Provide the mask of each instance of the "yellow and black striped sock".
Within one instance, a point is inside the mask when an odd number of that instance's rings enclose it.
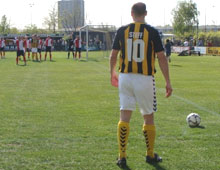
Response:
[[[154,145],[156,133],[155,125],[143,125],[143,131],[146,143],[147,149],[146,155],[152,157],[150,158],[154,158]]]
[[[129,132],[129,123],[125,122],[119,121],[118,125],[117,134],[119,149],[119,157],[120,159],[125,158],[126,158],[126,148],[128,140]]]

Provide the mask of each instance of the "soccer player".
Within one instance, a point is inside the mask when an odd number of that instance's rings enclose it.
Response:
[[[38,46],[38,42],[37,35],[33,35],[32,38],[31,42],[32,54],[32,60],[33,62],[35,57],[37,62],[38,60],[39,62],[38,57],[37,50]]]
[[[145,4],[140,2],[132,5],[131,13],[134,23],[122,27],[118,29],[115,37],[110,57],[110,64],[111,84],[116,87],[119,87],[120,105],[120,118],[117,131],[118,135],[119,157],[117,161],[117,165],[122,168],[126,167],[126,150],[130,128],[129,125],[132,113],[136,108],[136,101],[138,104],[142,115],[144,119],[143,129],[146,145],[146,162],[151,163],[157,163],[162,161],[162,158],[154,152],[154,147],[156,130],[154,123],[154,113],[157,109],[155,82],[154,76],[155,72],[155,55],[157,55],[160,68],[166,81],[166,97],[169,97],[172,93],[172,89],[169,76],[168,64],[164,52],[163,46],[158,32],[156,29],[145,23],[145,17],[147,13]],[[118,54],[120,54],[119,65],[119,78],[115,70]]]
[[[1,38],[0,41],[0,54],[1,58],[5,58],[5,42],[4,38]]]
[[[71,51],[74,59],[74,41],[72,35],[69,37],[68,44],[69,48],[68,49],[68,60],[70,56],[70,53]]]
[[[166,42],[165,46],[166,56],[168,61],[171,62],[171,56],[170,58],[171,54],[171,44],[169,39],[167,39]]]
[[[52,49],[53,41],[50,36],[48,36],[45,42],[46,49],[45,58],[45,62],[47,57],[47,52],[49,52],[50,56],[50,61],[52,61],[52,52],[51,54]]]
[[[26,48],[25,53],[25,55],[27,51],[28,54],[28,58],[30,61],[30,56],[31,46],[31,42],[28,38],[28,36],[25,36],[25,42],[24,40],[25,46],[25,50]]]
[[[74,41],[75,49],[76,47],[75,56],[75,60],[77,57],[77,52],[79,56],[79,61],[81,57],[81,43],[82,45],[81,40],[78,35],[77,35]]]
[[[12,40],[8,39],[7,41],[11,41],[15,43],[13,44],[16,44],[17,49],[16,64],[17,65],[18,65],[19,57],[22,56],[23,56],[24,64],[25,66],[26,64],[26,60],[24,52],[25,50],[24,46],[25,46],[24,40],[22,36],[19,36],[18,39]]]
[[[40,37],[40,36],[37,37],[38,41],[38,46],[37,50],[39,54],[40,58],[40,62],[42,58],[42,56],[41,54],[43,42],[41,38]]]

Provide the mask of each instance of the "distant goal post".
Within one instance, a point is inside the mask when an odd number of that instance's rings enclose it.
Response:
[[[81,41],[82,39],[82,30],[84,30],[85,28],[86,32],[86,60],[88,60],[88,56],[89,46],[89,39],[88,41],[89,37],[89,25],[86,25],[82,27],[79,29],[79,36]]]
[[[91,41],[95,40],[94,39],[94,35],[99,36],[98,40],[101,44],[99,46],[99,50],[103,50],[103,55],[107,55],[106,54],[104,54],[105,50],[106,52],[111,49],[113,38],[115,34],[116,30],[116,27],[112,25],[86,25],[80,28],[79,29],[79,36],[82,41],[82,35],[84,35],[83,37],[85,42],[86,54],[86,59],[88,60],[89,55],[89,51],[93,50],[92,49],[90,45],[91,45]],[[91,39],[91,37],[93,33],[93,37]]]

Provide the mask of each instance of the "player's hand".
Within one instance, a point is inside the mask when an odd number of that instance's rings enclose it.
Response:
[[[113,72],[111,76],[111,82],[112,86],[117,87],[118,87],[118,74],[117,76],[116,72]]]
[[[172,91],[173,91],[172,87],[170,83],[167,83],[166,86],[166,96],[167,98],[171,96],[172,95]]]

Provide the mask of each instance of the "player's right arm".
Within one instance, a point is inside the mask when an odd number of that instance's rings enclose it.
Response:
[[[117,87],[118,87],[118,76],[116,72],[116,68],[117,60],[118,53],[119,51],[114,49],[111,51],[110,60],[110,68],[111,82],[112,86]]]
[[[110,56],[110,68],[111,82],[112,86],[117,87],[118,87],[118,76],[116,72],[117,57],[119,52],[121,48],[120,41],[120,35],[121,35],[120,31],[121,33],[120,29],[119,29],[116,34],[114,40],[112,50]]]

